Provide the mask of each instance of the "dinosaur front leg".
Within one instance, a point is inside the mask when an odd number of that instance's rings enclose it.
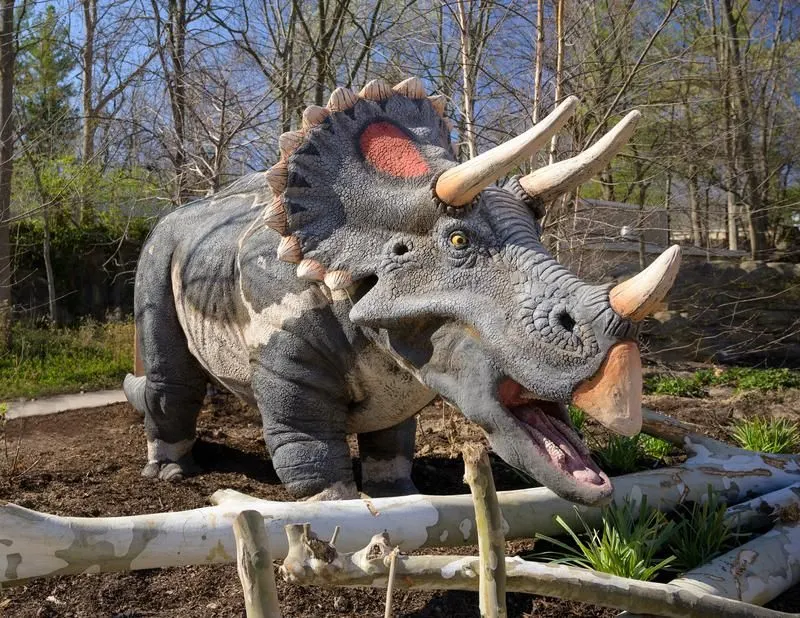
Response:
[[[303,360],[312,361],[306,355],[307,350],[287,350],[282,346],[270,345],[253,363],[253,390],[262,416],[264,437],[277,474],[291,495],[321,500],[358,498],[346,430],[347,407],[344,397],[344,391],[336,377],[327,373],[313,362],[306,364]]]
[[[362,475],[362,491],[372,497],[378,497],[414,494],[419,492],[411,480],[411,471],[415,445],[416,417],[412,417],[393,427],[373,432],[359,434],[358,438]]]

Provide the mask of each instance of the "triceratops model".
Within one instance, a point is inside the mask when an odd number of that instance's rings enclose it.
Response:
[[[327,499],[357,497],[347,435],[357,433],[365,494],[414,493],[410,477],[416,413],[439,393],[480,426],[497,455],[569,500],[592,505],[605,500],[613,490],[608,477],[595,465],[565,411],[570,400],[612,430],[630,436],[641,428],[641,371],[636,324],[655,308],[673,283],[679,260],[678,247],[669,249],[641,274],[612,289],[585,284],[556,262],[541,245],[539,219],[546,203],[584,182],[605,166],[631,134],[639,113],[632,112],[588,151],[497,187],[492,185],[549,140],[574,111],[578,101],[572,96],[529,131],[463,164],[454,162],[442,96],[427,97],[419,79],[411,78],[392,88],[380,79],[370,82],[358,95],[339,87],[326,106],[305,109],[302,130],[280,136],[281,161],[269,170],[244,177],[213,196],[176,210],[162,219],[144,246],[136,274],[135,321],[145,375],[125,378],[127,399],[144,414],[149,456],[143,475],[171,480],[192,473],[196,419],[210,379],[222,385],[262,412],[264,436],[277,474],[292,494]]]

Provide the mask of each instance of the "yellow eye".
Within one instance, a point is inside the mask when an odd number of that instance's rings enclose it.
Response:
[[[466,248],[469,244],[469,240],[467,236],[463,232],[457,231],[451,234],[449,238],[450,243],[453,247],[458,249],[462,249]]]

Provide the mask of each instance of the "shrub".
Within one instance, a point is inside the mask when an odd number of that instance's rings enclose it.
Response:
[[[19,397],[34,397],[49,394],[104,388],[119,387],[126,373],[131,370],[133,359],[133,322],[119,322],[99,323],[88,319],[77,328],[35,328],[18,323],[13,325],[10,348],[0,355],[0,399]]]
[[[800,444],[800,427],[794,422],[784,419],[771,419],[760,417],[755,417],[750,419],[742,420],[735,424],[732,431],[732,436],[744,449],[768,453],[782,454],[795,452]]]
[[[639,506],[627,500],[620,506],[614,504],[603,509],[601,530],[592,529],[577,515],[585,531],[577,533],[560,517],[556,517],[556,521],[570,537],[575,546],[543,535],[536,535],[561,549],[555,563],[569,564],[619,576],[646,581],[652,580],[656,573],[674,561],[674,555],[657,561],[657,554],[669,539],[675,527],[662,513],[648,507],[644,498]]]

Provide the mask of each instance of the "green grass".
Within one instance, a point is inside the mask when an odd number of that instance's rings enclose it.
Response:
[[[649,457],[656,460],[662,460],[672,453],[673,448],[672,444],[662,439],[644,434],[639,434],[638,438],[639,448]]]
[[[603,509],[601,530],[592,528],[578,515],[584,532],[575,532],[560,516],[555,519],[569,537],[573,545],[542,535],[537,535],[537,539],[541,538],[558,548],[556,563],[573,565],[619,576],[646,581],[651,580],[657,573],[675,560],[674,555],[661,559],[656,557],[670,538],[676,526],[675,522],[669,522],[663,514],[647,506],[645,498],[639,506],[626,500],[622,505],[613,504]]]
[[[11,344],[8,350],[0,355],[0,400],[22,397],[36,397],[52,394],[119,387],[124,376],[132,368],[133,356],[133,322],[103,324],[88,320],[77,328],[34,328],[18,324],[12,327]]]
[[[577,431],[582,431],[586,421],[586,413],[580,408],[572,404],[570,404],[568,408],[568,413],[571,421]]]
[[[592,451],[605,472],[613,476],[631,473],[638,470],[642,452],[639,445],[639,436],[629,437],[617,435],[611,435],[606,443]]]
[[[657,394],[696,398],[707,397],[707,388],[711,386],[725,386],[732,387],[739,391],[749,391],[753,390],[768,391],[777,391],[792,388],[800,388],[800,371],[785,369],[763,369],[734,367],[726,369],[705,369],[699,370],[689,377],[681,377],[664,374],[652,374],[645,377],[644,382],[644,393],[649,394]]]
[[[706,500],[701,503],[682,504],[676,510],[677,524],[666,546],[668,551],[676,557],[671,566],[682,573],[707,563],[732,547],[735,536],[734,532],[725,520],[726,505],[709,487]]]
[[[795,453],[800,445],[800,427],[797,423],[784,419],[779,419],[756,417],[737,422],[732,429],[732,436],[739,445],[746,449],[760,452],[780,454]]]
[[[663,374],[652,374],[645,377],[644,382],[644,394],[668,395],[682,397],[701,398],[707,396],[707,392],[702,382],[697,379],[696,376],[689,378],[668,376]]]

